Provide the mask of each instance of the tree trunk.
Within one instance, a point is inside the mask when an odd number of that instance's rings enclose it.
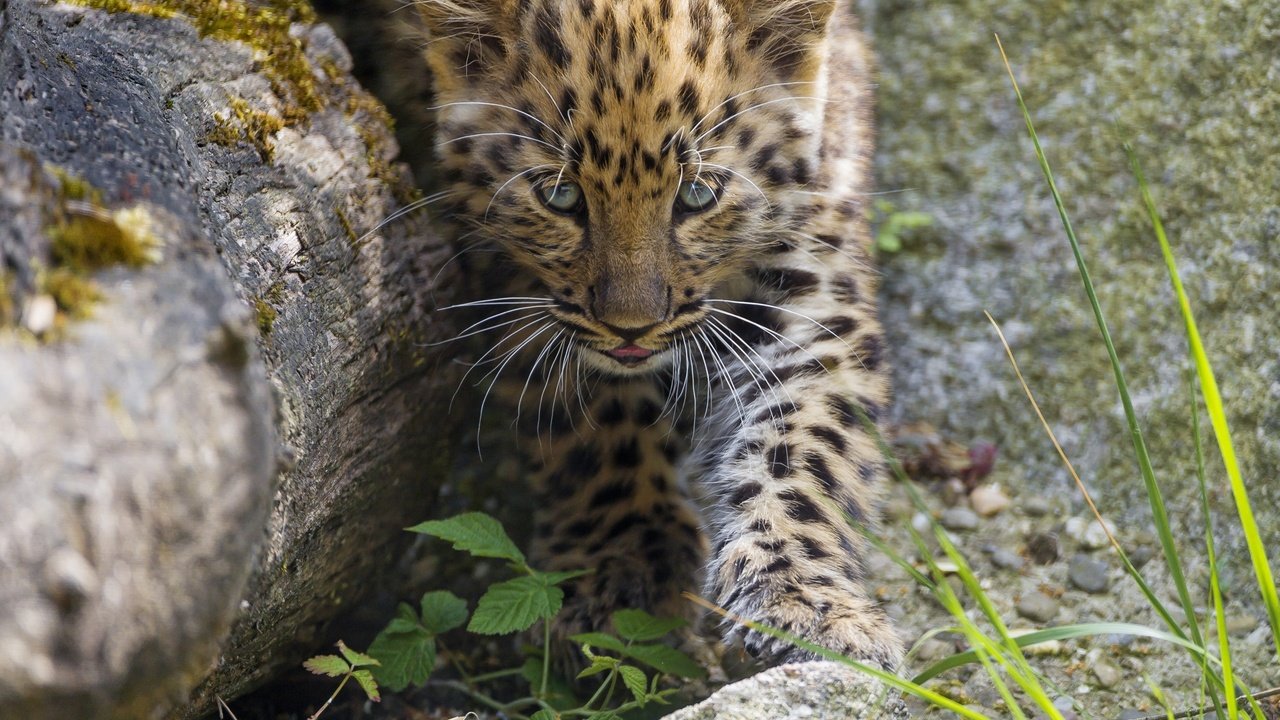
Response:
[[[47,718],[197,717],[212,710],[215,697],[233,698],[311,649],[316,627],[353,602],[394,563],[405,526],[425,517],[447,462],[451,435],[438,419],[456,380],[424,345],[450,332],[428,313],[450,293],[449,252],[417,212],[371,231],[413,195],[381,107],[352,81],[344,47],[302,7],[175,0],[118,12],[31,0],[0,2],[0,493],[0,717]]]

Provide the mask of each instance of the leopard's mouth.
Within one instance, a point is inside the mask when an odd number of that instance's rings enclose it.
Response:
[[[656,351],[645,348],[635,344],[624,344],[615,348],[601,352],[621,364],[628,367],[634,367],[638,366],[656,354]]]

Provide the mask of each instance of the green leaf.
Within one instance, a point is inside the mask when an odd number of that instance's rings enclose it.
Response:
[[[639,669],[632,666],[621,665],[618,670],[626,687],[631,691],[635,698],[643,708],[647,695],[647,679],[645,673]]]
[[[632,609],[615,611],[611,616],[614,628],[620,637],[634,641],[647,641],[657,639],[671,631],[684,626],[686,622],[682,619],[674,618],[657,618],[642,610]]]
[[[345,675],[351,669],[347,661],[340,657],[333,655],[324,655],[311,657],[303,663],[304,668],[314,674],[335,677]]]
[[[526,558],[507,535],[498,521],[487,514],[475,512],[458,515],[448,519],[423,522],[407,529],[410,531],[437,537],[452,543],[455,549],[465,551],[474,556],[505,559],[523,565]]]
[[[398,692],[412,685],[416,686],[425,683],[434,667],[437,653],[435,641],[426,629],[414,624],[409,632],[399,632],[392,629],[394,625],[403,622],[403,618],[397,618],[373,640],[368,651],[382,663],[374,671],[374,676],[384,685],[393,691]]]
[[[544,583],[539,577],[527,576],[492,585],[480,599],[467,629],[473,633],[494,635],[507,634],[527,629],[540,619],[551,619],[559,610],[563,601],[563,591]]]
[[[380,702],[380,692],[376,681],[371,673],[368,669],[360,669],[352,673],[352,677],[360,686],[371,701],[376,702]]]
[[[371,666],[376,666],[380,664],[376,659],[347,647],[343,641],[339,640],[336,644],[344,658],[354,667]]]
[[[540,577],[549,585],[557,585],[567,580],[583,576],[595,572],[592,570],[573,570],[573,571],[541,572],[534,573]]]
[[[610,711],[599,711],[588,716],[588,720],[622,720],[621,716],[614,712]]]
[[[591,665],[579,672],[576,679],[580,679],[588,677],[610,670],[619,665],[619,660],[608,656],[588,655],[591,661]]]
[[[531,716],[530,715],[530,720],[558,720],[558,715],[550,710],[544,709],[540,709]]]
[[[707,672],[687,655],[673,648],[656,645],[636,645],[626,646],[621,652],[627,656],[651,666],[665,673],[683,678],[704,678]]]
[[[466,601],[447,591],[434,591],[425,594],[421,600],[422,622],[426,629],[433,634],[440,634],[461,626],[465,623],[468,614]]]
[[[617,652],[623,652],[625,648],[624,643],[615,637],[603,633],[593,632],[569,636],[571,641]]]

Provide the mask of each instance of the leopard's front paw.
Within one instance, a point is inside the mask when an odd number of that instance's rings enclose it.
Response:
[[[839,586],[802,588],[792,585],[785,588],[770,587],[756,593],[743,596],[728,609],[736,615],[800,638],[856,660],[894,672],[902,657],[902,645],[889,619],[878,606],[863,595],[859,589]],[[822,659],[816,652],[799,647],[790,642],[735,623],[726,633],[726,644],[739,643],[748,654],[767,665],[773,665]]]

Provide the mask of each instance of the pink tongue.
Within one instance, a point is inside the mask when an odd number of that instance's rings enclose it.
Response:
[[[632,344],[624,346],[608,351],[609,355],[616,358],[625,358],[629,359],[636,358],[642,359],[652,355],[653,351]]]

